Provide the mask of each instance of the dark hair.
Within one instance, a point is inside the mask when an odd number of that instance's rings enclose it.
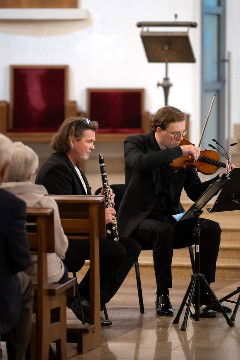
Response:
[[[180,122],[185,120],[185,115],[182,111],[177,108],[169,106],[165,106],[165,107],[160,108],[153,117],[152,122],[152,129],[155,130],[159,127],[163,130],[165,130],[171,123]]]
[[[84,136],[84,131],[87,130],[91,130],[95,132],[97,131],[98,127],[98,123],[95,121],[91,121],[87,118],[83,117],[71,117],[67,119],[61,124],[61,125],[59,129],[52,139],[51,144],[52,149],[57,152],[63,152],[67,153],[69,152],[71,148],[69,140],[70,136],[74,136],[76,139]]]

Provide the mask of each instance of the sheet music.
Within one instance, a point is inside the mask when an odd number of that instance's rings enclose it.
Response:
[[[240,169],[238,168],[234,168],[229,174],[229,182],[225,185],[220,193],[217,198],[213,206],[210,210],[210,212],[216,212],[227,211],[240,210]]]
[[[223,175],[208,187],[205,191],[200,197],[190,208],[183,216],[180,221],[191,219],[197,215],[200,215],[202,209],[214,196],[218,194],[220,190],[222,190],[223,187],[225,183],[227,183],[230,179],[227,175],[223,174]]]

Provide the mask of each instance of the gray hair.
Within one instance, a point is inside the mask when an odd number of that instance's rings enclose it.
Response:
[[[9,138],[2,134],[0,134],[0,172],[1,172],[5,164],[10,162],[13,151],[13,144],[11,140]]]
[[[30,147],[25,145],[21,142],[15,142],[13,145],[13,152],[11,160],[7,177],[7,182],[18,182],[25,181],[29,180],[29,176],[33,175],[37,169],[39,164],[39,160],[37,155]]]

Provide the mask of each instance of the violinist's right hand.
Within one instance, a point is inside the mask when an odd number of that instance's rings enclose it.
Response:
[[[183,156],[189,156],[189,155],[193,156],[194,160],[197,160],[199,158],[200,154],[200,148],[197,147],[191,144],[187,145],[184,145],[180,146],[181,150],[182,150]]]

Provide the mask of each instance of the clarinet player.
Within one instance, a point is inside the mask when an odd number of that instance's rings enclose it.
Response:
[[[82,117],[71,117],[64,121],[53,138],[51,145],[54,152],[45,163],[40,170],[36,179],[36,183],[44,185],[49,194],[68,195],[91,195],[91,190],[88,181],[84,173],[80,167],[80,162],[83,160],[87,161],[91,153],[94,149],[95,138],[98,127],[98,123]],[[101,308],[113,297],[121,285],[135,261],[138,257],[141,250],[140,246],[134,239],[130,238],[121,238],[118,242],[111,239],[107,239],[99,244],[100,256],[100,276]],[[85,260],[89,258],[89,245],[88,241],[69,240],[69,247],[64,260],[68,270],[74,272],[79,271],[83,265]],[[79,285],[83,308],[89,300],[89,272],[88,272]],[[107,207],[105,211],[105,224],[116,223],[116,214],[113,207]],[[76,316],[81,320],[81,312],[78,313],[78,305],[76,308],[72,308]]]

